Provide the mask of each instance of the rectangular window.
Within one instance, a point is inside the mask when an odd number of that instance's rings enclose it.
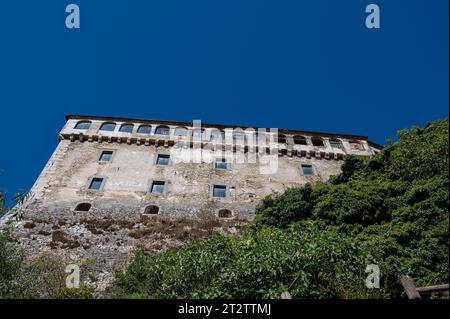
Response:
[[[163,181],[153,181],[151,188],[151,193],[164,193],[165,182]]]
[[[156,164],[159,165],[169,165],[170,157],[170,155],[159,154],[158,153],[157,158]]]
[[[301,165],[302,171],[304,176],[313,176],[315,175],[313,166],[309,164],[303,164]]]
[[[110,162],[112,159],[113,151],[102,151],[101,155],[100,156],[99,161],[104,162]]]
[[[102,186],[103,182],[103,178],[92,178],[92,179],[89,185],[89,189],[92,190],[100,190]]]
[[[223,159],[219,159],[221,160],[216,160],[215,163],[215,168],[218,169],[227,169],[227,162]]]
[[[213,188],[213,197],[223,198],[226,197],[226,186],[216,185],[214,185]]]

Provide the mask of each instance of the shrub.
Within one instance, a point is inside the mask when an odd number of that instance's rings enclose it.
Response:
[[[26,266],[28,274],[28,284],[35,294],[40,298],[53,298],[61,288],[65,287],[65,280],[66,276],[65,269],[65,265],[61,258],[57,255],[52,253],[44,253],[28,261]]]
[[[30,260],[26,260],[23,250],[17,244],[10,241],[10,236],[8,231],[4,231],[0,233],[0,299],[21,298],[72,298],[79,299],[91,298],[93,293],[93,288],[83,286],[77,289],[71,289],[65,288],[65,265],[59,256],[48,253],[44,253]]]
[[[109,297],[129,298],[133,297],[152,298],[279,298],[282,292],[286,291],[290,284],[298,277],[297,284],[292,293],[297,298],[357,298],[378,296],[384,292],[366,289],[364,283],[366,263],[371,261],[371,256],[362,250],[358,241],[350,236],[343,236],[334,228],[329,228],[321,222],[307,221],[292,225],[288,230],[281,230],[269,227],[262,227],[238,237],[229,237],[217,235],[212,238],[186,246],[177,251],[173,251],[154,256],[148,256],[140,251],[124,273],[118,273]]]
[[[22,250],[9,241],[10,238],[9,231],[0,232],[0,298],[4,299],[7,298],[29,298],[33,296],[33,292],[32,291],[27,283],[27,273],[23,266],[25,258]]]
[[[69,288],[63,287],[57,290],[55,294],[51,298],[58,299],[91,299],[93,298],[93,294],[95,289],[90,286],[82,285],[78,288]]]

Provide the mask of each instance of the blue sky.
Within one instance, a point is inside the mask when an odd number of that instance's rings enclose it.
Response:
[[[40,1],[10,0],[0,3],[0,102],[2,122],[2,144],[0,160],[0,188],[7,189],[10,195],[19,189],[31,186],[56,146],[58,132],[64,124],[64,114],[117,116],[190,121],[198,118],[205,122],[272,127],[366,135],[372,140],[382,144],[399,129],[448,116],[448,0],[337,1],[261,0],[121,0],[44,0]],[[381,30],[365,29],[365,5],[376,2],[381,8]],[[65,26],[65,6],[70,3],[79,4],[81,11],[81,29],[68,31]]]

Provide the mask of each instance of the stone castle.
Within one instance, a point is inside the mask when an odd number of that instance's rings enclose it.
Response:
[[[192,233],[194,225],[186,222],[175,232],[176,224],[154,225],[163,218],[196,220],[201,214],[209,213],[225,225],[225,229],[235,232],[234,227],[239,228],[239,221],[252,220],[256,205],[266,196],[279,194],[291,187],[327,180],[330,176],[338,174],[344,158],[348,155],[372,156],[380,150],[381,146],[371,142],[364,136],[281,129],[266,129],[225,125],[204,124],[198,121],[184,122],[89,116],[68,115],[64,126],[59,134],[59,144],[24,201],[15,211],[19,218],[14,227],[14,235],[30,254],[54,249],[69,262],[78,262],[83,259],[95,259],[94,272],[101,283],[96,285],[101,291],[110,281],[114,270],[123,269],[136,246],[141,246],[150,251],[155,252],[181,246],[186,234]],[[164,233],[166,228],[174,232],[170,236]]]
[[[298,131],[294,130],[273,130],[210,124],[103,117],[69,115],[63,128],[59,134],[59,144],[31,190],[27,204],[51,219],[65,217],[60,214],[91,216],[127,217],[122,215],[156,215],[193,217],[201,211],[208,211],[222,218],[252,218],[256,204],[265,196],[282,192],[290,187],[303,185],[310,182],[327,180],[331,176],[339,173],[341,162],[347,154],[371,156],[381,148],[363,136]]]

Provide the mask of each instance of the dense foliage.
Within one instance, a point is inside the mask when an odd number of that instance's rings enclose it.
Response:
[[[125,274],[118,274],[113,294],[117,296],[161,298],[278,298],[298,276],[297,285],[293,291],[295,295],[312,298],[319,297],[337,298],[377,296],[377,291],[369,291],[364,288],[364,268],[360,267],[371,261],[369,256],[352,236],[341,236],[338,227],[329,227],[322,222],[306,221],[295,224],[287,230],[282,230],[264,226],[257,229],[250,229],[241,237],[234,238],[219,236],[192,244],[178,251],[172,251],[151,257],[139,252]]]
[[[90,287],[82,286],[79,288],[65,288],[65,265],[60,258],[56,255],[45,253],[30,260],[26,260],[23,250],[16,244],[10,241],[9,231],[2,231],[0,234],[0,299],[19,298],[46,298],[69,299],[77,299],[92,298],[94,290]]]
[[[358,229],[357,239],[368,249],[378,262],[383,276],[383,287],[393,296],[398,296],[401,290],[398,284],[398,278],[403,275],[411,275],[419,285],[425,285],[448,282],[448,256],[449,188],[448,164],[449,158],[448,119],[428,124],[424,129],[416,127],[409,131],[403,130],[399,132],[399,141],[386,147],[383,151],[370,159],[350,157],[344,164],[342,174],[333,178],[329,182],[302,189],[292,189],[277,198],[267,198],[258,208],[258,223],[283,228],[294,222],[307,219],[324,221],[330,225],[348,225]],[[309,202],[308,210],[297,209],[295,205],[301,205],[305,200]],[[288,210],[290,214],[283,214],[283,209]]]
[[[400,131],[398,142],[389,144],[383,151],[371,158],[348,157],[342,167],[342,174],[331,178],[329,182],[290,189],[280,196],[265,198],[257,208],[257,217],[241,236],[232,238],[219,236],[189,245],[177,251],[172,251],[149,257],[140,251],[124,273],[118,273],[109,295],[120,297],[181,298],[220,297],[248,298],[279,297],[297,277],[296,286],[291,291],[295,298],[337,298],[400,297],[403,293],[398,281],[402,275],[411,275],[419,286],[448,282],[448,217],[449,194],[448,173],[448,119],[426,125],[426,127]],[[367,289],[364,284],[366,276],[365,267],[372,263],[377,264],[381,271],[381,289]]]

